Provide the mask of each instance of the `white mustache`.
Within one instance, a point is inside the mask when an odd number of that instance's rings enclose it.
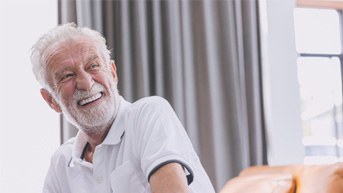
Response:
[[[76,90],[73,95],[73,99],[76,101],[78,101],[82,99],[88,98],[98,93],[103,92],[104,92],[105,89],[104,86],[99,83],[95,82],[91,89],[87,91],[81,90]]]

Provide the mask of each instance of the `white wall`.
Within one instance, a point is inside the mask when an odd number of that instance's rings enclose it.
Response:
[[[287,164],[302,163],[304,154],[302,143],[302,132],[300,116],[300,101],[298,84],[297,79],[297,73],[295,41],[293,17],[293,11],[295,4],[295,0],[263,0],[260,5],[262,17],[261,24],[263,75],[265,108],[267,121],[268,147],[268,160],[270,165],[282,165]]]
[[[58,114],[54,113],[43,101],[39,93],[40,87],[36,81],[31,71],[30,56],[30,48],[37,39],[39,35],[57,24],[57,0],[42,0],[38,1],[28,0],[0,0],[0,91],[0,193],[34,193],[41,192],[42,185],[50,160],[50,156],[57,148],[59,144],[59,123]]]

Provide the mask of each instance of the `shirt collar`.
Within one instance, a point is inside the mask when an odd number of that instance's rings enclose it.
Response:
[[[76,159],[80,159],[84,148],[87,143],[87,138],[86,134],[82,131],[79,130],[75,138],[75,140],[73,144],[72,155],[73,158]]]
[[[119,143],[120,142],[125,131],[124,123],[125,119],[124,113],[128,110],[131,103],[127,102],[121,95],[119,98],[119,102],[118,111],[115,119],[105,139],[102,144],[107,145],[114,145]],[[85,133],[80,130],[79,130],[75,138],[72,151],[72,157],[75,159],[80,159],[83,151],[87,143],[87,137]]]
[[[125,127],[124,123],[126,118],[125,113],[129,108],[131,104],[132,103],[130,103],[126,101],[120,96],[120,100],[118,112],[113,124],[112,125],[105,139],[102,144],[107,145],[114,145],[119,143],[120,142],[125,131]]]

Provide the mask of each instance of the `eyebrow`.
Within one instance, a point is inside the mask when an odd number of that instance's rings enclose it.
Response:
[[[86,61],[86,63],[87,63],[94,60],[100,58],[96,55],[92,55],[88,57]]]
[[[67,67],[62,70],[60,70],[54,73],[54,78],[60,78],[60,76],[62,76],[64,72],[69,71],[73,68]]]
[[[62,70],[58,71],[54,73],[54,77],[58,79],[61,77],[59,76],[62,76],[65,71],[68,71],[73,69],[73,67],[67,67]],[[99,56],[95,55],[90,55],[86,60],[85,64],[90,62],[94,60],[99,58]]]

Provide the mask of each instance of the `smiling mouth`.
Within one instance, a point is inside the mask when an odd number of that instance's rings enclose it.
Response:
[[[88,98],[83,99],[79,101],[78,100],[78,105],[83,106],[98,100],[99,99],[103,96],[103,93],[101,92],[99,93],[98,93]]]

